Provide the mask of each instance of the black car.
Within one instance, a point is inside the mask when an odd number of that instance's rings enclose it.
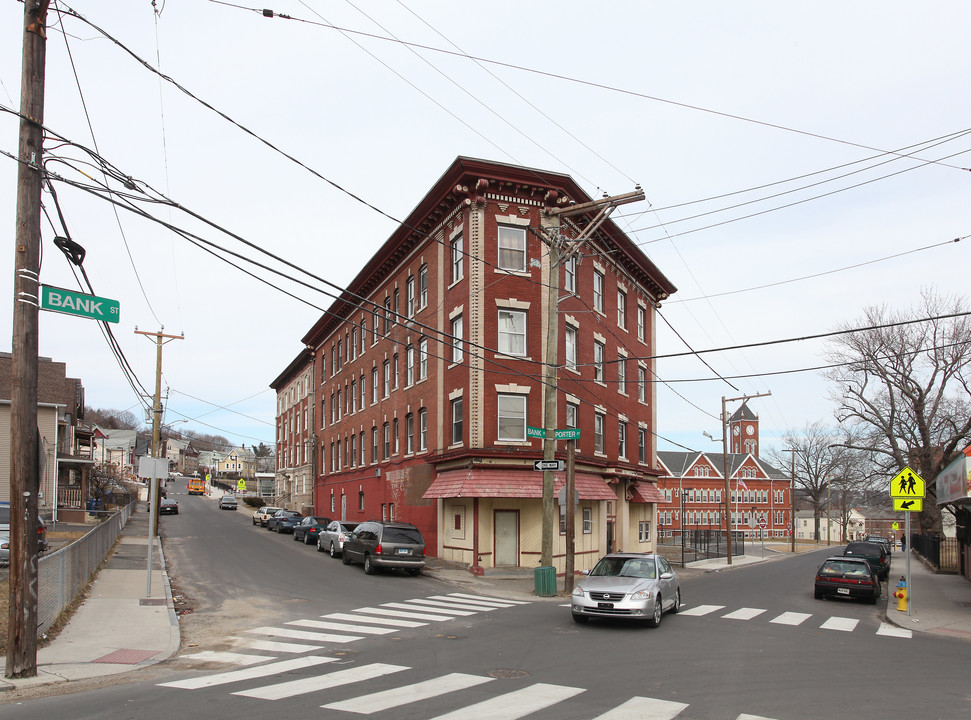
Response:
[[[890,567],[890,555],[883,545],[876,543],[875,542],[849,542],[844,551],[844,556],[851,556],[864,558],[868,561],[879,578],[884,579],[888,578]]]
[[[275,531],[279,533],[288,533],[292,532],[295,525],[302,521],[303,517],[301,513],[295,511],[285,510],[280,510],[267,520],[266,528],[271,531]]]
[[[331,518],[316,516],[308,516],[292,528],[294,542],[302,541],[306,545],[316,544],[320,531],[326,527],[331,522]]]
[[[177,501],[173,499],[164,498],[160,500],[159,509],[159,514],[178,514],[179,510]]]
[[[893,541],[888,537],[880,535],[874,535],[866,535],[863,539],[864,542],[873,542],[882,545],[888,553],[892,555],[893,545]]]
[[[425,545],[423,537],[417,527],[409,523],[368,521],[359,524],[344,540],[342,555],[342,562],[346,565],[355,562],[362,562],[366,574],[373,575],[378,568],[401,568],[413,575],[419,575],[425,564]]]
[[[830,597],[841,597],[863,599],[875,605],[882,593],[882,587],[878,575],[865,558],[849,556],[829,557],[817,570],[814,586],[814,598],[819,599]]]

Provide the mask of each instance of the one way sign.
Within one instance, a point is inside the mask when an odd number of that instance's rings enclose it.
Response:
[[[565,464],[563,460],[536,460],[533,464],[533,469],[536,471],[561,471],[565,469]]]

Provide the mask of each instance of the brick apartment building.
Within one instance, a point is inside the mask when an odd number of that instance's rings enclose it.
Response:
[[[314,375],[312,387],[301,386],[278,410],[278,456],[289,468],[295,448],[306,447],[306,421],[313,426],[314,513],[350,520],[391,519],[412,522],[423,531],[429,553],[476,568],[537,566],[541,557],[542,475],[531,467],[543,455],[542,440],[527,438],[527,426],[544,427],[544,369],[550,264],[542,230],[553,223],[551,210],[592,201],[568,175],[462,157],[454,162],[303,339],[303,351],[274,385],[280,394],[309,367]],[[654,360],[656,306],[677,289],[609,218],[575,249],[574,259],[554,269],[559,275],[557,428],[580,428],[576,460],[576,568],[588,567],[610,549],[653,550],[657,501],[664,500],[656,487]],[[566,239],[576,237],[600,210],[595,208],[562,219],[559,230]],[[562,572],[565,547],[562,505],[559,534],[554,534],[554,562]],[[563,473],[556,473],[556,491],[564,485]],[[557,457],[564,457],[564,443],[558,443]]]
[[[273,494],[276,502],[283,507],[301,512],[306,515],[313,514],[314,501],[313,492],[314,481],[317,475],[314,448],[314,353],[305,348],[269,386],[277,392],[276,447],[277,468]]]
[[[791,478],[759,458],[759,418],[744,404],[728,418],[729,453],[727,459],[731,528],[745,537],[758,537],[761,529],[765,537],[789,537],[791,532]],[[658,515],[658,534],[669,537],[683,530],[724,530],[726,457],[722,453],[661,451],[657,454],[663,473],[658,485],[668,504]],[[758,526],[761,520],[765,524],[764,530]]]

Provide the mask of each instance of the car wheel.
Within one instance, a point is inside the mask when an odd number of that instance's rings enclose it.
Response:
[[[298,541],[299,538],[298,537],[294,531],[293,535],[293,539],[294,541]]]
[[[662,597],[659,595],[657,596],[652,615],[647,622],[648,626],[654,628],[658,627],[661,623],[663,613],[662,612]]]
[[[325,550],[324,549],[321,545],[319,537],[317,540],[316,547],[318,552],[322,552]]]
[[[370,555],[366,555],[364,559],[364,570],[367,575],[373,575],[376,571],[376,567],[374,566]]]
[[[421,575],[421,568],[410,568],[409,570],[408,568],[408,573],[412,576],[417,576]]]
[[[585,624],[589,621],[589,617],[577,613],[573,613],[572,616],[574,623],[579,624]]]
[[[680,610],[682,601],[680,587],[677,591],[674,605],[672,606],[671,613],[678,613]]]
[[[814,589],[814,598],[818,600],[823,599],[825,599],[825,596],[821,589]]]
[[[309,533],[305,533],[304,538],[304,545],[308,545],[312,544],[312,539],[313,539]]]
[[[337,553],[335,545],[332,541],[329,548],[329,553],[331,558],[335,558],[337,557]]]
[[[342,564],[346,565],[350,565],[351,564],[351,560],[349,556],[345,551],[343,554],[342,552]]]

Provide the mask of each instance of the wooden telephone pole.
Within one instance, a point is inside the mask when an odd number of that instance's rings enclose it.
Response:
[[[37,421],[40,212],[43,172],[43,122],[46,57],[46,18],[49,1],[25,2],[16,222],[10,437],[10,555],[8,629],[5,674],[7,678],[36,677],[38,594],[38,543],[37,526],[40,471]]]

